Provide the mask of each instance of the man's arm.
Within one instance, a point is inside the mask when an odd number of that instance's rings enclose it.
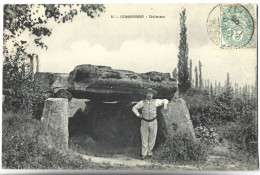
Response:
[[[169,102],[167,99],[156,99],[155,103],[156,107],[162,106],[163,104],[165,110],[166,108],[167,110],[167,106]]]
[[[137,111],[143,107],[143,101],[141,101],[137,103],[132,109],[132,110],[137,117],[141,117],[140,113]]]

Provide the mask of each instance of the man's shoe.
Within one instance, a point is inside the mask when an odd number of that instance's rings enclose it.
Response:
[[[141,156],[141,160],[145,160],[146,158],[146,156]]]
[[[150,152],[149,154],[148,152],[148,157],[153,157],[154,156],[152,152]]]
[[[155,157],[153,156],[155,155],[152,154],[148,155],[148,157]]]

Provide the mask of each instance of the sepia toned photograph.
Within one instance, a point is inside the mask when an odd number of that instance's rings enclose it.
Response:
[[[254,172],[259,171],[258,134],[258,118],[257,17],[257,4],[118,4],[38,4],[3,4],[3,13],[2,110],[2,142],[1,165],[3,170],[102,170],[141,171],[145,170],[154,171],[247,171]]]

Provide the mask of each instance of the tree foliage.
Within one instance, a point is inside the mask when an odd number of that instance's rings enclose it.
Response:
[[[211,81],[210,88],[210,93],[212,97],[214,93],[213,90],[213,86]]]
[[[202,73],[202,64],[200,60],[199,62],[199,87],[202,88],[203,88],[203,84]],[[205,84],[206,84],[206,83],[205,82]]]
[[[43,49],[48,49],[47,45],[42,42],[43,38],[52,34],[52,29],[48,27],[48,23],[51,19],[58,23],[63,23],[72,21],[75,16],[80,13],[86,13],[86,16],[93,18],[99,16],[106,8],[102,5],[75,5],[67,4],[69,5],[49,4],[42,5],[36,4],[8,4],[4,6],[4,11],[3,24],[4,28],[3,43],[3,54],[4,58],[3,69],[3,85],[4,95],[8,95],[5,101],[6,106],[14,106],[16,108],[21,108],[24,104],[28,104],[28,99],[36,99],[32,96],[37,96],[36,92],[37,86],[33,80],[33,74],[31,66],[34,54],[29,49],[33,44]],[[33,43],[29,42],[32,37],[33,39]]]
[[[173,79],[177,80],[178,76],[177,69],[175,67],[172,73]]]
[[[205,161],[205,157],[207,156],[207,151],[206,144],[202,142],[195,142],[189,134],[185,135],[185,137],[181,134],[177,134],[173,137],[167,138],[164,144],[163,144],[157,149],[155,153],[155,157],[158,161],[167,163],[186,162],[195,162],[199,163]]]
[[[195,87],[198,87],[199,83],[198,85],[198,73],[197,66],[195,66]]]
[[[180,26],[181,30],[180,35],[179,52],[178,57],[178,79],[180,92],[185,92],[191,87],[189,71],[188,66],[188,52],[189,50],[187,40],[187,36],[186,17],[186,9],[183,9],[181,13],[180,14]]]
[[[190,58],[189,67],[189,76],[191,87],[195,86],[193,85],[192,72],[192,61]]]

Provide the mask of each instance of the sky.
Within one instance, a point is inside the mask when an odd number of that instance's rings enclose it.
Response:
[[[75,66],[82,64],[89,64],[109,66],[116,69],[122,69],[129,70],[140,73],[151,71],[155,71],[167,73],[171,73],[178,63],[178,49],[180,37],[179,14],[184,7],[187,12],[186,16],[187,34],[189,49],[189,59],[192,59],[193,65],[193,77],[194,75],[194,69],[198,64],[199,59],[202,63],[202,75],[203,79],[208,79],[214,83],[215,79],[223,85],[226,78],[227,71],[229,72],[232,84],[239,83],[241,87],[245,84],[255,84],[255,72],[257,60],[257,52],[256,48],[246,49],[222,49],[211,41],[207,31],[207,19],[214,5],[191,4],[187,5],[172,4],[160,5],[156,4],[150,5],[105,5],[107,11],[98,18],[91,19],[85,14],[79,14],[70,22],[61,25],[49,20],[47,27],[52,28],[52,36],[42,39],[48,46],[47,50],[31,47],[30,49],[39,55],[41,72],[49,72],[68,73],[72,71]],[[132,19],[120,18],[121,15],[144,15],[148,17],[144,19]],[[165,18],[149,18],[150,15],[165,16]],[[111,15],[120,17],[111,19]]]

